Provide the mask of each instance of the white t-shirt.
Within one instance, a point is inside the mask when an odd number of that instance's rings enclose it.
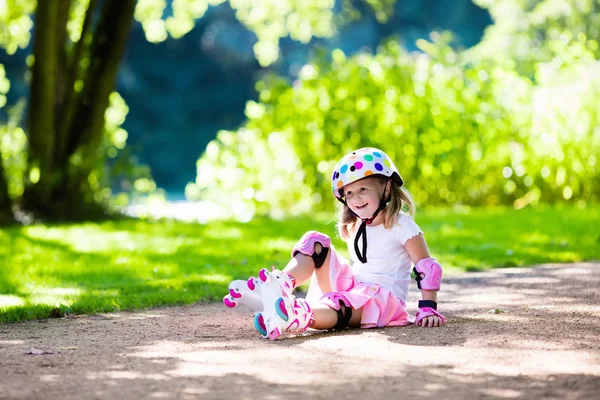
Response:
[[[354,243],[356,232],[347,240],[348,250],[350,255],[352,268],[357,280],[366,283],[375,283],[390,290],[406,303],[413,263],[404,246],[407,240],[419,234],[423,233],[412,217],[404,213],[400,213],[397,220],[397,224],[387,230],[383,223],[376,226],[366,226],[367,245],[367,263],[360,262],[354,250]],[[362,237],[357,244],[362,251]]]

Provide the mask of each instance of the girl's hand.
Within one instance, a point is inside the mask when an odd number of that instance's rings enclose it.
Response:
[[[436,302],[428,300],[420,300],[419,303],[419,308],[416,314],[415,319],[415,325],[423,327],[437,327],[441,326],[445,324],[445,317],[436,310],[437,306]]]
[[[435,315],[431,315],[431,316],[424,317],[419,323],[418,325],[422,327],[436,327],[441,326],[445,324],[445,321],[441,318]]]

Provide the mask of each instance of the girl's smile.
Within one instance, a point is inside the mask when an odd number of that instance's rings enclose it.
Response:
[[[376,179],[366,178],[347,185],[344,189],[344,193],[347,204],[353,212],[363,219],[371,218],[379,206],[381,199],[383,186]]]

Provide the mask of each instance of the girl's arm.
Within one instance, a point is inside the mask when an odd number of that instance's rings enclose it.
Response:
[[[415,265],[418,261],[422,259],[431,257],[424,237],[421,233],[406,241],[404,246]],[[431,315],[423,318],[421,325],[422,327],[433,326],[440,326],[444,323],[443,319],[435,315]],[[437,302],[437,291],[421,290],[422,298],[424,300],[431,300]]]

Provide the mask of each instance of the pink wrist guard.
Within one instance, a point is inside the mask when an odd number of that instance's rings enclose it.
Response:
[[[430,307],[424,307],[422,308],[421,308],[417,311],[415,321],[415,325],[420,326],[423,318],[431,316],[436,316],[440,318],[443,325],[445,322],[445,317],[436,310]]]
[[[418,288],[422,290],[435,291],[441,290],[440,289],[442,274],[442,266],[433,258],[425,258],[418,261],[413,269]],[[424,273],[424,277],[420,276]]]

